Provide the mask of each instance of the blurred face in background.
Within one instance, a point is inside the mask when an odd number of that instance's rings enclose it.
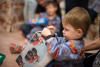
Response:
[[[43,6],[44,7],[47,1],[48,0],[37,0],[39,5]]]
[[[46,6],[46,12],[47,12],[49,16],[55,15],[57,10],[57,7],[56,7],[51,4],[50,4]]]

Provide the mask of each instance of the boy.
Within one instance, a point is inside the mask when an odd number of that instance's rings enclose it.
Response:
[[[47,39],[46,41],[48,52],[53,59],[55,59],[55,62],[51,63],[52,64],[48,67],[54,67],[52,66],[61,67],[83,67],[84,51],[83,47],[84,47],[83,35],[85,35],[89,27],[90,23],[90,17],[88,13],[84,8],[76,7],[74,8],[65,15],[63,20],[62,21],[63,26],[64,30],[63,31],[63,36],[65,37],[51,37],[53,34],[54,36],[55,28],[51,26],[47,27],[49,28],[44,28],[42,32],[40,33]]]

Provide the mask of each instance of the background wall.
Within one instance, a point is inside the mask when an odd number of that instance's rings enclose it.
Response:
[[[23,19],[23,13],[24,1],[22,0],[0,0],[0,26],[1,28],[6,30],[8,32],[14,31],[14,30],[18,29],[19,26],[24,22]]]

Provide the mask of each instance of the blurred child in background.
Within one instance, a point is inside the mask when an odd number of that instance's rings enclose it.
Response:
[[[58,9],[57,5],[58,4],[53,1],[48,1],[45,7],[46,8],[46,12],[45,13],[41,13],[40,12],[39,17],[44,18],[46,18],[48,22],[48,26],[52,26],[51,25],[55,27],[56,29],[56,31],[55,31],[59,36],[60,30],[61,25],[60,27],[61,21],[60,17],[56,14],[57,9]],[[43,26],[37,26],[33,27],[33,29],[31,31],[31,33],[38,31],[40,31],[45,27]],[[30,32],[29,35],[27,36],[29,39]]]

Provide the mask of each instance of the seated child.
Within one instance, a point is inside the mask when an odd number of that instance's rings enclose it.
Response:
[[[76,7],[74,8],[67,13],[64,17],[62,21],[63,26],[64,30],[63,31],[63,36],[65,37],[60,37],[54,36],[56,37],[50,37],[53,36],[56,28],[52,26],[50,26],[46,28],[45,27],[41,33],[45,38],[46,39],[46,43],[48,52],[50,55],[50,56],[56,61],[51,64],[52,65],[48,64],[50,65],[46,67],[54,67],[52,66],[57,67],[83,67],[84,51],[83,47],[84,47],[83,35],[85,35],[89,27],[90,23],[90,17],[88,13],[84,8]]]
[[[58,8],[57,3],[56,3],[53,1],[48,1],[45,7],[46,8],[46,12],[44,13],[37,14],[36,13],[35,18],[46,18],[48,22],[48,25],[52,25],[56,27],[57,29],[56,31],[57,33],[61,30],[59,28],[62,26],[58,26],[61,24],[61,20],[59,16],[58,17],[57,12]],[[35,25],[37,26],[25,24],[21,26],[23,27],[21,28],[23,33],[24,33],[25,37],[29,34],[33,32],[44,30],[42,29],[47,25]],[[31,22],[33,21],[28,20]]]
[[[48,26],[51,26],[52,25],[57,28],[55,32],[58,34],[60,32],[60,28],[61,20],[59,16],[58,17],[56,13],[58,6],[57,8],[57,4],[56,3],[52,1],[48,1],[45,7],[46,9],[46,13],[40,13],[40,17],[42,17],[46,18],[48,22]],[[30,31],[33,32],[37,30],[36,29],[37,29],[41,27],[40,31],[41,30],[44,28],[40,26],[37,26],[35,27]],[[38,31],[39,31],[38,29],[37,32]]]

